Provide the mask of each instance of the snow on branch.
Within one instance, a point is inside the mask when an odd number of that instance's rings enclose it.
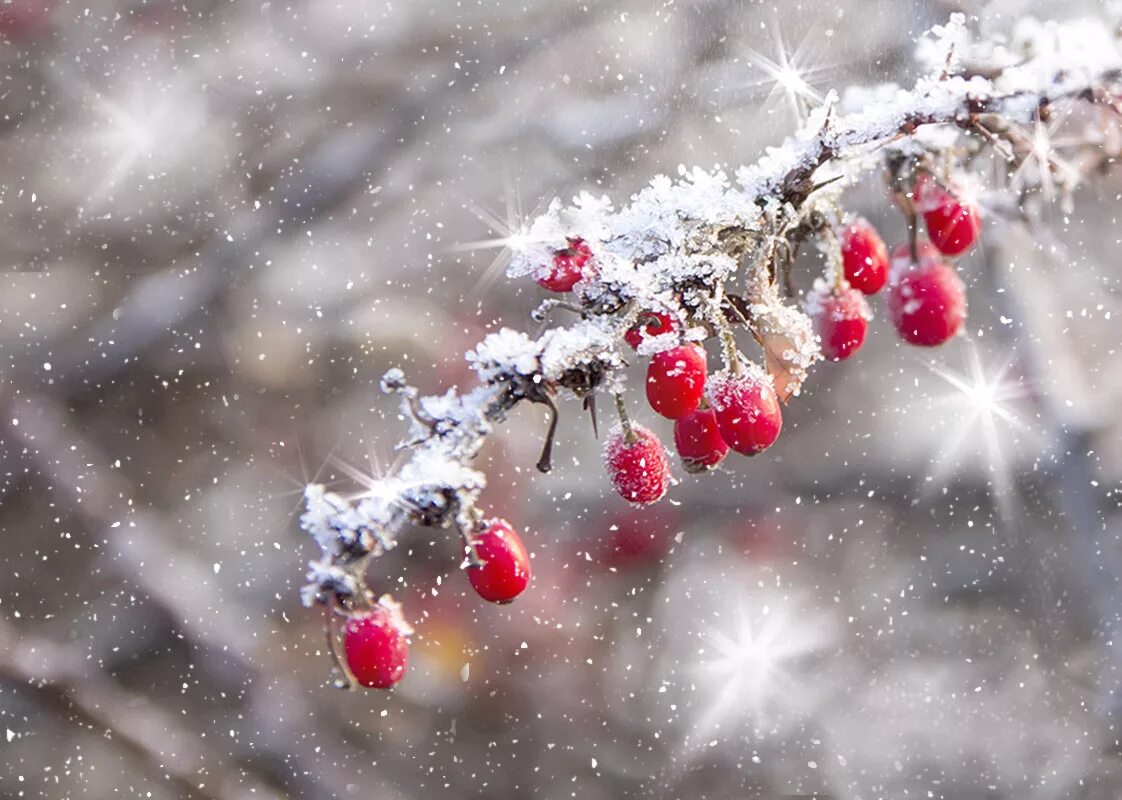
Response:
[[[1040,153],[1028,128],[1049,117],[1057,104],[1097,105],[1117,117],[1122,56],[1112,20],[1084,20],[1061,24],[1022,20],[1008,38],[974,38],[959,13],[921,38],[916,56],[928,72],[911,90],[888,86],[831,93],[799,132],[731,176],[722,170],[678,167],[676,179],[660,175],[622,206],[584,192],[567,205],[557,200],[508,241],[512,252],[509,276],[560,281],[559,268],[575,279],[565,300],[546,300],[534,314],[539,318],[575,311],[577,321],[549,328],[538,339],[506,327],[489,335],[465,356],[481,381],[471,392],[421,397],[398,369],[383,377],[383,389],[400,395],[402,411],[412,425],[401,445],[408,455],[391,475],[372,480],[348,498],[309,484],[301,525],[320,545],[322,555],[310,565],[304,603],[370,604],[363,574],[369,560],[392,548],[407,525],[458,527],[473,558],[469,533],[480,525],[479,501],[487,479],[471,465],[486,438],[513,407],[524,401],[548,406],[556,417],[555,397],[566,390],[592,404],[597,396],[623,395],[629,349],[624,335],[641,328],[650,315],[663,315],[671,326],[641,334],[637,352],[643,358],[689,341],[720,340],[726,369],[736,369],[744,358],[732,330],[745,327],[760,346],[770,382],[783,402],[797,394],[821,353],[811,320],[792,301],[787,275],[802,242],[812,236],[833,247],[823,219],[838,220],[840,194],[868,171],[888,165],[898,196],[911,197],[918,172],[950,172],[985,148],[1004,159],[1024,184],[1024,168],[1035,153],[1036,186],[1057,182],[1068,193],[1080,175],[1057,172],[1051,151]],[[552,430],[539,468],[548,471]]]

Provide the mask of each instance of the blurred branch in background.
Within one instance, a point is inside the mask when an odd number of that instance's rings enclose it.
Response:
[[[237,757],[248,764],[265,757],[286,766],[285,782],[301,778],[341,795],[359,780],[371,780],[369,766],[364,779],[353,771],[366,760],[347,742],[327,709],[315,709],[309,702],[306,689],[279,670],[269,668],[275,662],[256,648],[261,639],[247,635],[245,621],[255,616],[229,596],[219,598],[208,586],[213,573],[192,554],[176,544],[170,523],[156,513],[134,507],[135,492],[124,479],[102,469],[91,470],[87,465],[109,464],[104,454],[72,428],[58,406],[45,396],[32,396],[21,416],[11,418],[8,439],[34,460],[42,473],[51,475],[57,489],[66,494],[91,533],[91,541],[100,541],[101,568],[144,591],[148,604],[157,604],[188,638],[208,680],[216,686],[239,687],[248,694],[247,711],[255,736]],[[22,638],[9,625],[2,633],[11,648],[13,675],[33,677],[26,669],[29,653],[52,646],[33,637]],[[40,676],[67,694],[84,680],[74,673],[72,658],[60,661],[57,673]],[[108,703],[102,709],[107,724],[127,709],[117,709],[114,702],[129,697],[106,679],[101,681],[101,694]],[[149,703],[152,720],[146,723],[141,713],[125,720],[124,736],[131,742],[140,727],[155,725],[165,713]],[[314,741],[301,746],[291,735],[294,721],[315,731]],[[327,763],[318,757],[312,748],[329,747],[336,758]],[[97,706],[86,694],[74,699],[79,706]],[[207,751],[203,750],[190,758],[192,771]],[[55,647],[60,655],[73,656],[71,650]],[[190,776],[186,766],[176,774],[182,778]]]
[[[225,768],[223,756],[207,747],[196,732],[184,728],[175,716],[156,706],[146,698],[123,690],[75,647],[60,645],[40,637],[19,634],[6,622],[0,620],[0,677],[32,689],[58,704],[60,716],[74,719],[79,726],[118,742],[132,750],[144,761],[153,776],[164,775],[178,786],[177,792],[186,798],[207,798],[211,800],[239,800],[243,798],[278,798],[283,797],[243,770],[230,771]]]

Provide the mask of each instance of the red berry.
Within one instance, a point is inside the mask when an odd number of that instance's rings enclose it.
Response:
[[[932,247],[920,248],[920,261],[913,264],[906,245],[898,248],[894,254],[888,297],[888,308],[894,326],[901,337],[909,343],[924,346],[937,346],[949,340],[960,328],[966,316],[966,300],[964,286],[952,268],[932,252]]]
[[[637,504],[653,503],[662,498],[668,489],[670,473],[666,452],[655,434],[643,426],[631,424],[633,440],[629,442],[622,427],[617,427],[606,440],[603,452],[605,463],[614,487],[624,499]]]
[[[644,314],[641,318],[640,324],[629,329],[625,334],[624,339],[633,349],[637,349],[645,338],[656,336],[674,331],[676,326],[672,317],[667,313],[651,311]]]
[[[579,238],[570,238],[568,242],[568,247],[554,253],[551,266],[546,274],[538,278],[539,285],[548,290],[561,293],[570,291],[583,278],[583,269],[591,257],[591,250],[586,242]]]
[[[388,688],[397,683],[404,675],[408,658],[408,646],[407,637],[412,631],[401,615],[399,606],[387,597],[369,610],[355,614],[346,624],[344,632],[344,647],[348,669],[360,685],[373,688]]]
[[[0,1],[0,39],[15,41],[31,38],[45,31],[50,23],[50,17],[56,4],[56,0],[12,0],[8,2]]]
[[[484,530],[472,536],[472,544],[483,565],[468,567],[468,578],[475,591],[485,600],[497,603],[509,603],[527,587],[531,577],[530,560],[520,538],[507,521],[492,519]]]
[[[646,391],[649,404],[658,413],[667,418],[676,419],[696,409],[703,395],[707,370],[706,353],[700,346],[690,344],[669,349],[655,354],[650,361],[647,372]]]
[[[711,408],[699,408],[675,420],[674,431],[675,446],[687,472],[694,473],[710,470],[717,466],[727,455],[730,448],[720,434],[715,413]]]
[[[888,277],[888,253],[885,244],[873,226],[861,217],[844,228],[841,237],[841,248],[845,278],[854,288],[867,295],[875,294],[884,286]]]
[[[613,571],[639,568],[660,561],[672,545],[677,523],[673,508],[664,504],[656,506],[632,507],[609,516],[605,530],[603,526],[596,526],[594,532],[599,546],[593,552],[595,564],[601,567],[613,568]]]
[[[707,398],[715,413],[720,435],[733,450],[745,455],[755,455],[772,445],[778,437],[782,427],[782,416],[779,401],[770,377],[755,365],[750,365],[741,375],[725,372],[719,373],[710,380],[707,389]]]
[[[840,361],[848,358],[860,348],[865,340],[870,312],[868,305],[862,293],[855,289],[844,285],[829,285],[822,281],[817,283],[807,299],[807,312],[813,320],[823,357],[833,361]]]
[[[962,198],[947,190],[925,175],[921,175],[916,187],[916,199],[917,207],[923,215],[929,238],[936,248],[945,255],[956,256],[970,248],[979,236],[981,228],[981,210],[976,202]]]

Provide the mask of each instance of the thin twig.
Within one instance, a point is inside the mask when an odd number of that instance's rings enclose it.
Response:
[[[0,619],[0,675],[43,695],[51,695],[86,725],[121,743],[143,758],[157,775],[167,775],[179,788],[183,796],[219,800],[241,800],[283,797],[280,793],[253,777],[251,773],[232,770],[227,765],[227,755],[210,749],[194,732],[185,729],[176,718],[142,696],[126,691],[97,669],[92,669],[85,652],[70,645],[62,645],[41,637],[18,633],[6,620]]]

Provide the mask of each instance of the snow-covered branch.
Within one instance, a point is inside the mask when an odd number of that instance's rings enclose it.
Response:
[[[1086,144],[1101,151],[1099,134],[1117,124],[1122,55],[1110,20],[1057,24],[1023,20],[1009,38],[973,38],[960,14],[922,39],[917,53],[928,74],[908,90],[890,86],[831,93],[798,133],[730,176],[724,170],[679,167],[676,179],[660,175],[622,207],[585,192],[566,205],[558,200],[508,239],[511,278],[532,277],[553,290],[571,292],[565,302],[547,301],[534,313],[543,318],[576,313],[575,322],[549,328],[537,339],[506,327],[489,335],[466,355],[481,383],[469,393],[421,396],[398,369],[385,374],[382,389],[398,394],[411,427],[400,446],[409,453],[393,474],[374,480],[350,498],[308,485],[302,523],[323,551],[311,564],[303,600],[347,608],[369,608],[372,598],[363,578],[368,561],[393,547],[407,526],[458,527],[473,560],[472,532],[482,529],[479,503],[487,477],[471,465],[490,432],[522,401],[548,405],[556,416],[555,396],[565,391],[586,400],[625,393],[625,369],[633,349],[642,358],[711,338],[720,341],[725,376],[760,375],[782,402],[796,396],[822,353],[815,321],[796,305],[785,279],[801,244],[812,237],[839,263],[837,232],[844,222],[840,199],[844,190],[872,169],[887,169],[894,194],[913,224],[923,210],[916,188],[925,181],[972,195],[964,167],[986,152],[1008,167],[1009,185],[987,187],[982,206],[995,211],[1034,192],[1068,195],[1084,173],[1063,163],[1040,130],[1052,116],[1074,105],[1102,110]],[[733,331],[746,328],[761,348],[766,375],[742,353]],[[907,265],[916,266],[924,257],[913,236]],[[636,430],[621,410],[624,435],[633,442]],[[828,276],[825,292],[846,278]],[[548,444],[539,468],[549,470]]]

